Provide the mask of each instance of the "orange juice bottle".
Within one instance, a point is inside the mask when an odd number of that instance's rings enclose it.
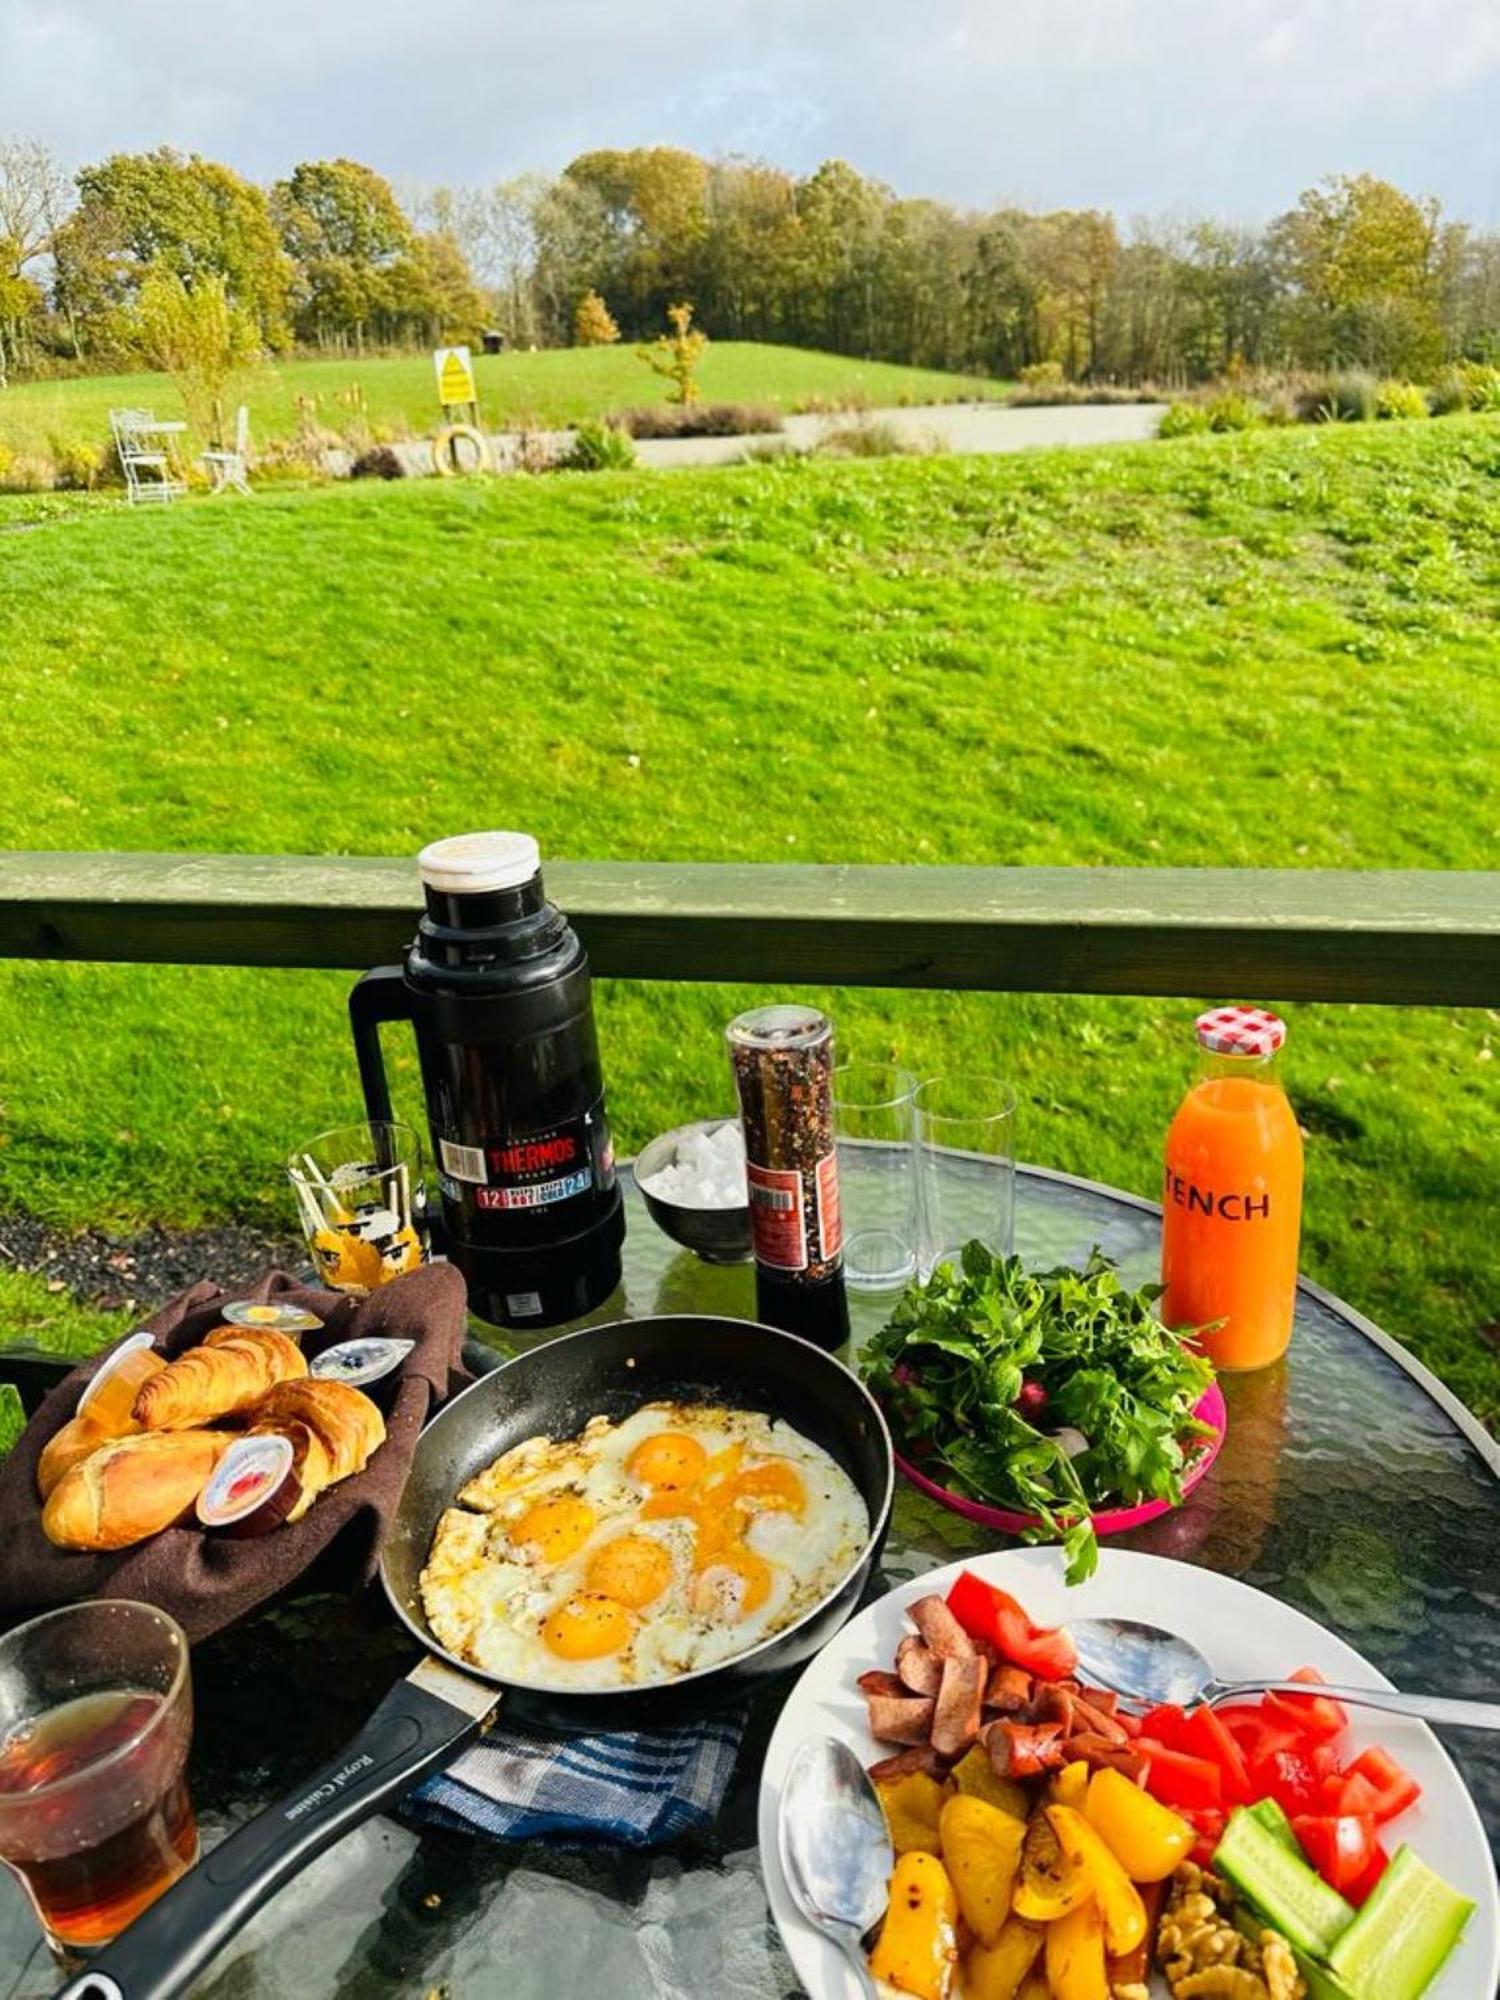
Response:
[[[1200,1072],[1173,1119],[1166,1141],[1163,1193],[1162,1316],[1168,1327],[1187,1328],[1222,1321],[1201,1343],[1217,1367],[1227,1370],[1255,1369],[1280,1359],[1290,1340],[1294,1312],[1303,1174],[1302,1135],[1274,1067],[1286,1033],[1283,1021],[1265,1010],[1233,1007],[1206,1012],[1195,1023],[1201,1054]]]

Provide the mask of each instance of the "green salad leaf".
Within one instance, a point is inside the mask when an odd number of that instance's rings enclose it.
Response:
[[[861,1355],[861,1372],[885,1410],[899,1449],[941,1483],[971,1499],[1037,1516],[1027,1539],[1061,1541],[1070,1585],[1090,1576],[1098,1563],[1093,1511],[1157,1500],[1180,1504],[1182,1474],[1196,1442],[1213,1433],[1192,1414],[1215,1375],[1209,1361],[1160,1323],[1153,1310],[1160,1286],[1128,1289],[1114,1263],[1095,1248],[1085,1265],[1028,1273],[1018,1257],[999,1258],[975,1240],[963,1249],[961,1269],[941,1263],[925,1284],[908,1287],[888,1323]]]

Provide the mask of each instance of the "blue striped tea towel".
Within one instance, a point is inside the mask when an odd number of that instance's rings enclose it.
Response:
[[[677,1729],[560,1736],[501,1726],[410,1795],[400,1811],[425,1824],[518,1840],[541,1836],[649,1848],[710,1826],[717,1814],[733,1771],[745,1723],[744,1711],[733,1711]]]

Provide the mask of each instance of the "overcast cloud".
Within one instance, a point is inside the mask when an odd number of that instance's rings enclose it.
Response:
[[[0,132],[42,136],[71,164],[164,142],[222,159],[257,179],[276,177],[300,159],[352,154],[402,183],[485,182],[531,167],[556,169],[585,147],[658,143],[763,156],[798,172],[836,154],[899,188],[964,204],[1103,205],[1122,213],[1190,209],[1252,219],[1284,209],[1302,188],[1329,170],[1375,170],[1481,224],[1500,224],[1500,0],[956,0],[251,0],[0,0]]]

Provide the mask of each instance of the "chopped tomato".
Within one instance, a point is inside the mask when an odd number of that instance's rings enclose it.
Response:
[[[1220,1806],[1223,1794],[1220,1767],[1207,1759],[1174,1750],[1143,1734],[1135,1746],[1148,1760],[1144,1781],[1146,1790],[1160,1801],[1186,1811]]]
[[[1373,1819],[1360,1815],[1296,1815],[1291,1817],[1293,1829],[1311,1864],[1330,1886],[1342,1893],[1361,1880],[1372,1868],[1377,1847]]]
[[[1342,1774],[1342,1765],[1337,1751],[1331,1742],[1315,1742],[1304,1751],[1310,1769],[1320,1781]]]
[[[1373,1788],[1376,1797],[1368,1808],[1378,1824],[1384,1824],[1412,1805],[1420,1797],[1421,1787],[1406,1769],[1382,1747],[1371,1747],[1355,1758],[1349,1768],[1349,1777],[1360,1779]]]
[[[1356,1909],[1363,1906],[1389,1865],[1390,1857],[1377,1839],[1369,1865],[1355,1881],[1348,1883],[1342,1893]]]
[[[1226,1705],[1214,1711],[1220,1723],[1239,1747],[1248,1766],[1274,1752],[1285,1751],[1301,1752],[1306,1749],[1308,1740],[1302,1731],[1271,1716],[1260,1706]]]
[[[1211,1708],[1199,1705],[1186,1719],[1178,1739],[1178,1747],[1190,1754],[1204,1758],[1217,1765],[1221,1774],[1222,1798],[1227,1805],[1250,1804],[1254,1798],[1244,1757],[1234,1738]]]
[[[1376,1816],[1375,1810],[1380,1794],[1367,1778],[1352,1771],[1333,1771],[1321,1779],[1318,1786],[1318,1801],[1320,1810],[1333,1815],[1350,1814]]]
[[[1181,1808],[1179,1813],[1193,1828],[1197,1837],[1189,1855],[1191,1859],[1205,1868],[1211,1864],[1214,1852],[1223,1836],[1228,1816],[1222,1809],[1211,1808]]]
[[[1262,1698],[1266,1713],[1316,1739],[1327,1740],[1338,1736],[1348,1725],[1347,1713],[1337,1702],[1326,1696],[1268,1693]],[[1304,1667],[1296,1670],[1286,1678],[1315,1687],[1324,1684],[1324,1677],[1314,1668]]]
[[[1263,1756],[1252,1758],[1247,1768],[1253,1798],[1272,1797],[1290,1817],[1317,1812],[1322,1803],[1319,1779],[1304,1756],[1295,1751],[1277,1750]]]
[[[1159,1704],[1146,1712],[1141,1718],[1140,1735],[1170,1748],[1178,1748],[1186,1716],[1185,1709],[1175,1704]]]
[[[965,1570],[948,1593],[947,1606],[970,1637],[991,1644],[1004,1659],[1043,1679],[1054,1680],[1070,1677],[1077,1667],[1076,1646],[1065,1629],[1037,1627],[1014,1597]]]

